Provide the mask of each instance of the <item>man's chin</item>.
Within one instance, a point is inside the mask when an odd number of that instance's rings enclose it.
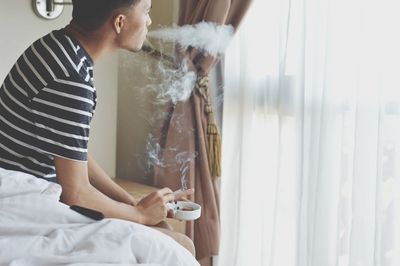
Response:
[[[144,44],[144,42],[143,42],[139,45],[138,45],[131,47],[126,50],[128,50],[132,52],[139,52],[142,48]]]
[[[132,52],[139,52],[142,48],[143,45],[139,47],[128,48],[124,50],[126,50]]]

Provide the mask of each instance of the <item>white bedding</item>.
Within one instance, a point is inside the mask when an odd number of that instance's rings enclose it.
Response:
[[[59,202],[61,187],[57,184],[49,182],[21,172],[9,171],[0,168],[0,266],[7,265],[17,266],[80,265],[90,266],[99,265],[169,265],[173,266],[188,265],[199,265],[190,253],[171,238],[158,231],[142,225],[117,219],[106,219],[99,221],[95,221],[71,210],[67,205]]]

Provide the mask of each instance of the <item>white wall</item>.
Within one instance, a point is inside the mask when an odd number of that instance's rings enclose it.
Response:
[[[0,16],[1,20],[0,29],[0,80],[2,82],[15,61],[24,50],[34,41],[54,29],[58,29],[63,27],[70,21],[72,8],[71,6],[66,6],[62,15],[56,19],[48,21],[40,18],[33,12],[31,0],[4,0],[0,2]],[[104,58],[95,63],[95,81],[98,97],[98,104],[91,128],[89,150],[92,155],[106,171],[110,176],[114,177],[116,172],[116,127],[117,105],[118,63],[118,54],[116,53]]]

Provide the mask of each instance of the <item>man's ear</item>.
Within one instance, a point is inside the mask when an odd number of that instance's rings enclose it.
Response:
[[[124,28],[125,18],[126,20],[125,15],[121,14],[119,14],[114,17],[114,24],[113,22],[114,30],[115,30],[117,34],[121,33],[123,26]]]

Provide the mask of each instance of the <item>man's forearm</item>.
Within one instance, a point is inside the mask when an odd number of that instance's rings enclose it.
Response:
[[[62,188],[61,200],[68,205],[77,205],[99,211],[109,218],[118,218],[149,225],[154,225],[165,219],[168,211],[166,203],[173,201],[175,197],[172,191],[168,188],[164,188],[151,193],[145,197],[135,206],[118,201],[111,198],[94,187],[90,181],[88,175],[88,163],[83,161],[75,161],[55,156],[54,159],[56,169],[57,179]],[[109,189],[105,188],[106,191],[111,191],[114,189]],[[99,182],[103,185],[108,183]],[[98,180],[107,180],[105,178]]]
[[[109,197],[117,201],[132,205],[136,205],[137,200],[117,184],[113,181],[97,163],[91,156],[88,156],[88,173],[91,184],[100,191]]]
[[[99,211],[103,213],[105,217],[110,218],[117,218],[131,221],[143,224],[146,224],[146,220],[140,212],[137,207],[131,205],[116,201],[110,198],[99,191],[94,187],[88,183],[86,184],[82,184],[78,187],[70,188],[66,186],[63,187],[63,192],[61,196],[61,201],[69,205],[76,205],[92,209]]]

